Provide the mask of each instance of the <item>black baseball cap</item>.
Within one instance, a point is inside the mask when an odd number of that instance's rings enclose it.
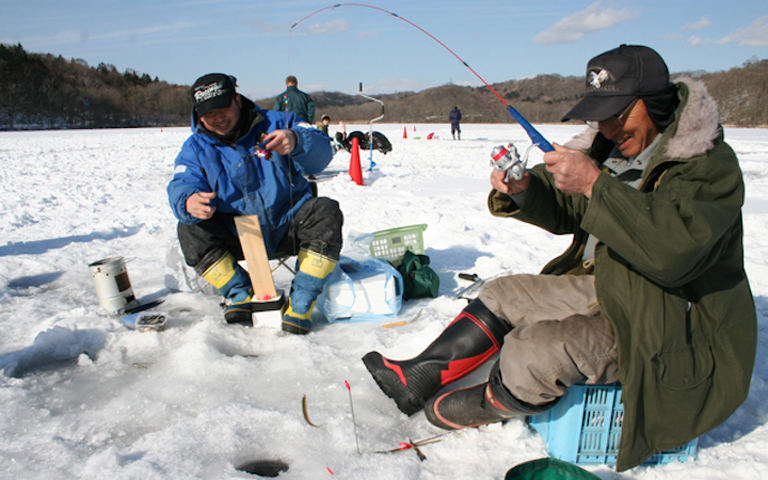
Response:
[[[194,104],[194,108],[198,116],[202,116],[211,110],[219,108],[225,108],[229,106],[235,96],[236,80],[233,76],[220,73],[211,73],[200,77],[194,82],[191,92]]]
[[[623,44],[616,48],[605,52],[588,61],[585,80],[587,91],[581,101],[577,104],[563,117],[562,121],[573,119],[588,121],[602,121],[616,114],[626,107],[635,99],[643,96],[656,94],[668,90],[670,84],[668,68],[661,56],[651,48],[644,46]]]

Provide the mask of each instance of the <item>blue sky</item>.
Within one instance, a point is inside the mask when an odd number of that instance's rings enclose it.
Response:
[[[298,21],[318,10],[340,2],[301,0],[24,0],[0,0],[0,43],[21,44],[27,51],[83,59],[90,65],[112,64],[121,72],[129,68],[169,82],[188,85],[205,72],[221,71],[237,76],[241,92],[255,99],[282,92],[286,74],[297,75],[300,89],[307,91],[328,90],[355,94],[361,81],[367,94],[420,90],[449,83],[477,86],[482,85],[479,79],[439,44],[403,20],[374,9],[343,3],[340,7],[320,11],[291,28]],[[425,29],[453,50],[489,83],[550,73],[582,76],[588,58],[623,43],[651,45],[665,58],[672,72],[691,70],[719,71],[742,65],[745,61],[768,58],[768,0],[643,0],[621,1],[599,0],[541,0],[537,1],[487,0],[380,0],[367,3],[393,12]]]

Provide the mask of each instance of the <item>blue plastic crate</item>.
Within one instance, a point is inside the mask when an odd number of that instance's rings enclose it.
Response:
[[[623,421],[624,407],[622,401],[622,390],[620,385],[579,385],[570,386],[567,393],[552,409],[528,419],[529,425],[540,434],[545,441],[549,455],[558,459],[581,465],[595,465],[600,464],[615,465],[617,456]],[[685,461],[689,458],[695,458],[697,449],[698,439],[694,439],[678,449],[660,452],[650,457],[644,464],[664,464],[673,461]]]

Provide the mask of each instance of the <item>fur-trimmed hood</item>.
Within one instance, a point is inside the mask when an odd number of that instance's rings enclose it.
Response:
[[[663,133],[665,137],[664,156],[681,160],[685,160],[704,153],[713,148],[715,142],[722,133],[719,121],[718,107],[715,101],[710,95],[702,82],[685,77],[675,82],[680,100],[676,113],[675,120]],[[587,127],[584,131],[567,142],[565,146],[583,150],[589,149],[598,133],[597,129]]]

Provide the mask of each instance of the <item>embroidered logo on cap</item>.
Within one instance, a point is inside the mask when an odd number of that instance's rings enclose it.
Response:
[[[217,82],[205,86],[199,87],[194,93],[194,98],[196,103],[199,104],[204,102],[212,98],[214,98],[224,94],[224,82]]]
[[[604,69],[600,69],[599,73],[593,70],[589,71],[588,76],[588,84],[593,87],[597,89],[603,87],[604,83],[612,77],[608,71]]]

